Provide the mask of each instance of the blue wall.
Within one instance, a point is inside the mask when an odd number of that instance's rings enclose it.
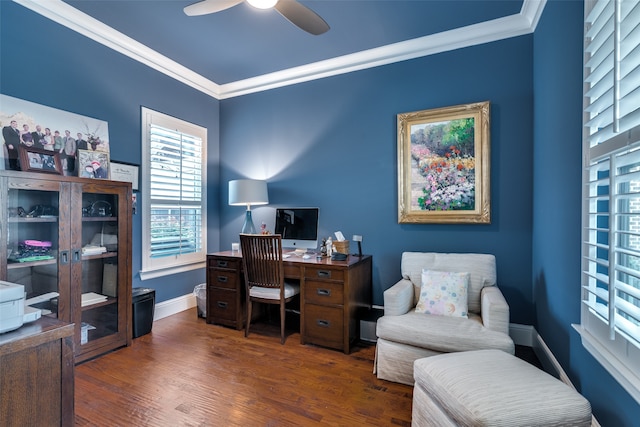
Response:
[[[598,420],[604,426],[627,426],[638,425],[640,407],[583,347],[578,334],[570,325],[580,323],[581,273],[581,242],[582,86],[583,2],[550,1],[546,5],[534,37],[534,151],[533,155],[534,175],[533,241],[532,276],[537,330],[578,389],[591,403]]]
[[[328,236],[339,229],[349,238],[354,234],[363,235],[363,250],[373,255],[374,281],[373,286],[374,304],[383,305],[382,292],[400,279],[400,259],[402,251],[483,252],[496,254],[499,284],[511,306],[513,323],[533,324],[531,281],[532,171],[532,35],[497,42],[226,100],[221,102],[221,182],[244,177],[268,179],[271,206],[255,208],[254,222],[265,221],[273,231],[274,206],[319,206],[321,235]],[[397,134],[396,115],[400,113],[476,102],[491,101],[491,190],[492,224],[485,225],[397,224]],[[242,221],[242,208],[225,206],[226,188],[221,188],[221,247],[227,248],[237,237]]]
[[[212,209],[208,219],[209,234],[208,249],[217,251],[219,242],[217,206],[218,199],[219,105],[218,101],[76,33],[12,2],[0,1],[0,50],[2,57],[0,65],[0,93],[51,107],[107,121],[109,125],[111,159],[141,164],[141,122],[140,107],[144,106],[200,125],[208,128],[209,201]],[[156,288],[156,299],[162,301],[190,293],[196,284],[204,282],[206,273],[202,270],[141,282],[138,273],[141,267],[141,213],[133,216],[133,285]]]
[[[580,203],[582,2],[548,1],[535,34],[221,101],[217,101],[11,2],[0,1],[0,93],[108,121],[113,159],[140,164],[140,105],[205,126],[209,131],[208,183],[210,251],[229,248],[242,224],[243,208],[227,206],[227,180],[246,177],[268,179],[271,205],[254,209],[255,223],[265,222],[273,229],[274,206],[318,206],[321,210],[321,234],[326,237],[336,231],[364,235],[363,249],[374,256],[374,304],[382,304],[382,292],[398,280],[401,251],[489,252],[497,255],[499,284],[511,304],[511,322],[535,326],[581,392],[590,400],[602,426],[634,425],[639,412],[637,403],[585,351],[570,324],[579,322],[580,246]],[[492,225],[397,224],[396,114],[486,100],[491,101],[491,181]],[[156,288],[158,302],[189,293],[195,284],[204,281],[204,270],[143,282],[139,281],[141,215],[135,215],[133,237],[133,285]]]

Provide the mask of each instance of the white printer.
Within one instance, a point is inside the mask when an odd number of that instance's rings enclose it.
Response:
[[[25,300],[24,285],[0,281],[0,333],[11,331],[17,329],[25,323],[37,320],[41,315],[41,310],[30,307],[25,307]]]

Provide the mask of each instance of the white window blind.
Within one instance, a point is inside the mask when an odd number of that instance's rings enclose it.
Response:
[[[206,129],[198,126],[143,108],[146,157],[142,156],[146,174],[142,177],[147,195],[144,211],[143,248],[143,267],[142,278],[155,277],[161,274],[172,274],[187,267],[198,268],[205,259],[206,253],[204,232],[205,228],[206,208],[204,186],[205,167]]]
[[[577,328],[582,335],[584,345],[605,368],[640,402],[640,3],[636,0],[600,0],[585,2],[585,78],[583,206],[582,293],[581,325]]]

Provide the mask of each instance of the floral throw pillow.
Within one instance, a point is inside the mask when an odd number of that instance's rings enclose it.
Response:
[[[454,316],[467,318],[468,302],[468,295],[467,291],[470,278],[470,274],[468,273],[437,271],[423,269],[422,274],[422,282],[419,300],[416,306],[416,312],[434,315]]]

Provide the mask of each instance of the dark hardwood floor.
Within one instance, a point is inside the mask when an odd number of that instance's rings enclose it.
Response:
[[[245,339],[243,331],[208,324],[197,316],[195,308],[155,322],[151,333],[133,340],[133,345],[76,366],[75,375],[75,409],[77,426],[294,426],[317,425],[348,426],[364,425],[379,426],[409,426],[411,422],[412,387],[380,380],[372,373],[375,346],[357,345],[349,355],[336,351],[299,343],[299,332],[289,332],[285,345],[280,345],[278,326],[262,322],[253,323],[250,336]]]

